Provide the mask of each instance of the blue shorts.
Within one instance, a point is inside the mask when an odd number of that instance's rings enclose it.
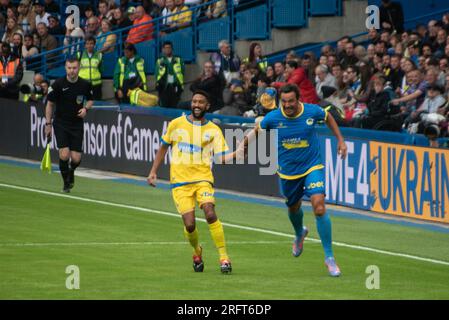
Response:
[[[319,169],[311,172],[307,175],[301,178],[293,180],[289,180],[280,178],[280,189],[282,194],[286,199],[286,204],[289,208],[294,205],[301,200],[304,195],[310,197],[315,194],[325,194],[325,188],[324,169]]]

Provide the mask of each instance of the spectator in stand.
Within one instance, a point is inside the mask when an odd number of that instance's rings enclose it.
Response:
[[[7,21],[7,27],[4,34],[3,35],[1,42],[8,42],[11,46],[12,44],[12,38],[15,33],[19,33],[23,35],[23,32],[19,26],[18,27],[17,20],[14,18],[8,18]]]
[[[23,35],[20,33],[14,33],[13,37],[12,38],[12,43],[11,50],[14,56],[18,57],[22,62],[23,57],[22,53],[23,41]]]
[[[35,21],[36,28],[38,24],[42,22],[43,23],[48,27],[49,26],[49,22],[48,19],[50,16],[50,14],[45,11],[45,8],[41,1],[43,0],[35,0],[33,4],[34,10],[36,14]]]
[[[39,50],[38,49],[34,44],[34,38],[32,35],[28,34],[24,36],[24,43],[22,47],[22,56],[24,60],[24,67],[30,66],[35,66],[37,62],[37,58],[33,59],[33,57],[39,54]]]
[[[411,40],[407,45],[407,51],[406,55],[416,64],[414,65],[418,65],[419,61],[418,62],[419,54],[419,41],[415,40]]]
[[[117,38],[116,34],[112,33],[111,30],[112,26],[111,22],[107,19],[103,19],[101,22],[101,32],[99,33],[97,38],[95,50],[102,53],[107,53],[114,52],[117,40]]]
[[[301,95],[300,100],[305,103],[317,104],[319,100],[315,89],[310,81],[307,77],[304,69],[298,65],[295,61],[288,61],[286,67],[286,73],[288,74],[287,83],[283,82],[275,82],[270,85],[278,89],[280,89],[284,85],[288,83],[297,85],[300,91]]]
[[[340,63],[345,70],[349,65],[356,65],[358,61],[358,60],[354,53],[355,45],[353,41],[349,41],[345,46],[345,48],[342,54],[342,58],[340,59]]]
[[[93,94],[94,100],[101,100],[102,96],[102,77],[101,73],[102,53],[95,49],[96,43],[96,39],[93,37],[88,37],[85,41],[85,49],[82,53],[78,52],[77,54],[77,58],[80,62],[79,77],[88,81],[91,83],[93,90]],[[107,20],[103,20],[102,23],[107,23]]]
[[[438,31],[436,40],[435,41],[433,44],[433,48],[432,49],[434,53],[435,57],[440,58],[444,55],[445,51],[447,37],[447,33],[446,30],[442,29]]]
[[[116,65],[113,78],[114,80],[114,89],[116,96],[120,103],[129,103],[129,90],[139,88],[145,91],[147,90],[147,79],[144,70],[144,59],[137,55],[137,51],[134,45],[126,42],[124,50],[124,56],[119,59]]]
[[[153,23],[149,23],[152,21],[152,17],[145,13],[143,6],[137,6],[135,13],[135,19],[133,23],[134,27],[129,31],[128,37],[126,42],[134,44],[146,41],[153,39]]]
[[[82,29],[85,31],[83,32],[87,32],[87,25],[90,18],[95,16],[94,10],[93,6],[89,5],[85,7],[84,14],[84,18],[82,18],[81,23]]]
[[[382,76],[374,78],[373,85],[373,89],[370,93],[368,98],[367,109],[367,113],[360,116],[355,122],[354,127],[370,129],[376,128],[374,127],[387,118],[388,111],[390,98],[390,94],[384,89],[386,83],[386,79]]]
[[[317,58],[316,57],[314,53],[310,51],[307,51],[303,56],[301,65],[300,63],[299,65],[303,67],[306,73],[308,79],[314,84],[315,80],[315,69],[318,64]]]
[[[227,5],[225,0],[221,0],[216,2],[209,5],[206,10],[205,14],[208,19],[212,19],[219,18],[227,16]],[[210,1],[205,1],[208,2]]]
[[[275,80],[272,82],[286,82],[286,80],[284,76],[285,69],[285,65],[281,62],[277,62],[274,64]]]
[[[184,5],[184,0],[174,0],[174,4],[175,6],[173,10],[170,10],[170,14],[175,14],[174,16],[167,18],[167,22],[170,28],[164,32],[170,32],[187,27],[191,24],[192,16],[192,12],[189,7]],[[167,8],[169,8],[168,4],[169,2],[167,0]]]
[[[56,38],[48,33],[48,30],[47,25],[43,22],[41,22],[37,24],[37,26],[38,42],[36,44],[40,51],[41,52],[49,51],[57,48],[58,44]],[[47,63],[53,60],[57,53],[51,53],[53,54],[46,55]]]
[[[325,86],[337,88],[337,85],[335,77],[330,73],[328,68],[327,65],[318,65],[316,68],[315,72],[316,76],[316,91],[320,99],[323,99],[323,96],[322,87]]]
[[[388,30],[392,32],[395,31],[398,33],[402,33],[404,30],[404,18],[402,6],[400,2],[394,2],[390,0],[382,0],[382,3],[380,7],[380,22],[381,28]]]
[[[113,21],[114,29],[116,30],[126,28],[130,26],[133,24],[127,16],[125,16],[121,8],[119,7],[114,10],[113,17]],[[128,35],[130,29],[127,30],[122,32],[124,36]]]
[[[251,64],[255,63],[258,67],[260,71],[261,72],[265,73],[268,65],[268,63],[266,59],[263,55],[262,50],[260,43],[254,42],[250,44],[249,53],[249,57],[243,59],[243,63],[247,63]]]
[[[53,0],[45,0],[45,11],[51,14],[54,13],[59,15],[60,11],[59,5]]]
[[[368,32],[368,40],[370,44],[374,44],[374,45],[380,40],[380,36],[376,28],[370,28]]]
[[[49,24],[48,30],[49,34],[56,36],[61,36],[65,35],[66,31],[64,27],[60,25],[59,17],[57,14],[53,14],[48,18]]]
[[[127,16],[132,23],[134,23],[134,21],[136,18],[136,13],[135,15],[136,9],[136,8],[132,6],[127,9]]]
[[[276,81],[275,73],[273,65],[268,65],[265,75],[268,81],[268,85],[269,84],[273,82],[277,82]]]
[[[16,7],[12,6],[11,6],[7,8],[7,13],[6,18],[13,18],[17,20],[18,16],[18,12]]]
[[[6,17],[7,13],[7,8],[12,5],[10,0],[0,0],[0,15],[4,17]]]
[[[162,107],[176,108],[181,97],[184,87],[184,78],[185,68],[184,63],[181,57],[173,55],[173,44],[169,41],[165,41],[162,46],[162,56],[157,60],[155,69],[156,83],[156,88],[159,93],[160,103]]]
[[[192,92],[196,92],[198,90],[203,90],[209,94],[211,107],[209,112],[214,112],[223,108],[224,105],[223,100],[223,92],[222,83],[217,73],[215,72],[214,67],[211,61],[206,61],[204,64],[202,73],[200,77],[198,78],[191,84],[190,89]]]
[[[228,86],[232,79],[239,79],[240,73],[240,67],[241,61],[239,57],[232,51],[231,46],[227,40],[223,40],[219,42],[219,52],[211,53],[210,60],[214,65],[215,72],[225,81]]]
[[[423,44],[421,49],[422,53],[421,56],[425,58],[426,59],[432,56],[432,48],[431,44],[426,43],[424,44]]]
[[[402,70],[400,65],[401,57],[400,55],[393,55],[390,60],[390,72],[388,76],[387,74],[387,80],[390,84],[393,90],[395,91],[399,88],[400,88],[402,80],[404,76],[404,71]]]
[[[30,0],[21,0],[19,5],[18,8],[19,17],[18,18],[18,23],[19,25],[25,33],[29,33],[35,30],[36,28],[36,16],[35,12],[31,9]]]
[[[10,46],[8,42],[3,42],[1,46],[0,69],[0,97],[9,99],[13,99],[17,100],[19,97],[19,84],[22,79],[23,75],[23,71],[22,64],[19,58],[12,55]]]
[[[104,0],[100,0],[98,4],[98,15],[97,17],[99,21],[100,24],[101,22],[101,21],[105,19],[107,20],[111,18],[110,7],[108,1]]]
[[[100,31],[100,27],[98,18],[94,16],[92,17],[90,17],[87,22],[87,28],[86,33],[85,33],[87,37],[97,37]]]

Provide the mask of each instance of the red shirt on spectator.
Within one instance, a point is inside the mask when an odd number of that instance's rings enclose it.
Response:
[[[153,39],[153,24],[149,23],[144,25],[131,28],[128,35],[126,42],[134,44],[145,41]],[[152,17],[146,14],[140,19],[135,19],[133,24],[134,26],[147,22],[152,21]]]
[[[271,85],[278,89],[283,86],[287,84],[296,84],[300,91],[300,101],[305,103],[316,104],[320,101],[317,94],[315,88],[310,80],[308,79],[304,69],[302,67],[298,67],[292,72],[286,82],[276,82]]]

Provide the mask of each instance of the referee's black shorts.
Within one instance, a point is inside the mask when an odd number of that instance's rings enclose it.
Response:
[[[82,153],[83,140],[84,130],[83,132],[84,125],[83,127],[83,122],[75,123],[69,123],[55,118],[53,125],[55,135],[57,142],[57,146],[59,149],[64,148],[68,148],[72,151],[74,151]]]

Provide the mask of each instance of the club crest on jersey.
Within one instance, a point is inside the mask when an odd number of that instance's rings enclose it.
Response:
[[[84,101],[84,96],[82,95],[78,95],[76,98],[76,103],[78,104],[82,104]]]
[[[307,125],[311,126],[312,125],[314,124],[314,119],[312,118],[308,118],[306,121]]]
[[[279,122],[278,126],[276,127],[279,128],[286,128],[286,127],[283,122]]]

